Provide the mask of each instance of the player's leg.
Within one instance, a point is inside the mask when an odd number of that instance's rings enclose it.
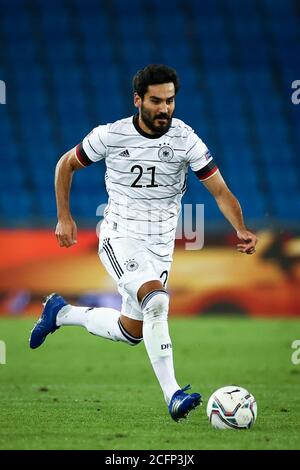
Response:
[[[171,417],[176,421],[187,416],[189,412],[201,404],[201,395],[197,393],[188,394],[184,392],[190,388],[190,386],[180,389],[175,377],[172,344],[169,333],[168,322],[168,316],[169,298],[167,292],[161,282],[157,280],[153,280],[142,284],[137,293],[137,297],[143,313],[144,322],[143,331],[144,343],[154,371],[162,389]],[[155,264],[159,266],[159,260]]]
[[[56,322],[58,326],[66,326],[70,325],[75,326],[82,326],[86,328],[88,332],[97,336],[112,340],[113,341],[119,341],[134,345],[138,344],[142,339],[142,322],[128,318],[121,314],[121,312],[112,308],[94,307],[96,308],[86,307],[80,307],[69,305],[58,313]]]
[[[139,344],[142,340],[142,322],[133,320],[129,321],[124,321],[120,311],[110,308],[98,308],[74,306],[66,302],[64,298],[56,294],[51,294],[46,300],[43,311],[40,318],[32,330],[30,338],[30,348],[35,349],[41,345],[45,340],[48,334],[54,332],[59,328],[63,326],[78,326],[85,327],[87,331],[95,335],[114,341],[120,341],[133,346]]]
[[[136,320],[128,317],[128,316],[120,314],[120,323],[124,330],[134,337],[141,338],[142,338],[143,325],[143,321],[141,320]]]
[[[165,401],[169,404],[172,397],[176,391],[180,388],[175,377],[173,359],[172,342],[169,334],[168,321],[169,299],[168,294],[160,280],[152,280],[141,285],[137,293],[137,298],[140,304],[144,319],[143,328],[143,333],[144,343],[150,360],[156,376],[162,389],[164,395]]]

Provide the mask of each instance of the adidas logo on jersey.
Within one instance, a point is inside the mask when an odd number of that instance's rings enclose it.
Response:
[[[129,151],[127,149],[119,153],[120,156],[125,157],[129,157],[130,155]]]

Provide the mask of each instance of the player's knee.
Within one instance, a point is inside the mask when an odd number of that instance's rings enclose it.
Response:
[[[163,289],[158,289],[148,293],[141,301],[141,308],[143,312],[144,322],[166,321],[168,316],[169,302],[169,296],[167,292]]]
[[[140,286],[137,292],[137,298],[140,303],[141,303],[146,296],[148,294],[154,291],[163,289],[163,285],[161,281],[159,280],[152,280],[146,282]]]

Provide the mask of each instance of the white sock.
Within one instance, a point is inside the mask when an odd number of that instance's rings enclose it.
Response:
[[[167,318],[169,301],[168,294],[163,290],[149,293],[142,301],[141,306],[144,314],[143,335],[145,345],[149,358],[164,395],[165,401],[169,404],[174,393],[181,388],[176,381],[173,362],[172,344],[170,339]]]
[[[57,326],[83,326],[91,333],[95,335],[115,341],[121,341],[133,345],[137,344],[143,339],[134,337],[127,332],[119,321],[120,312],[111,308],[98,308],[80,307],[69,305],[67,305],[60,310],[57,316],[56,321]]]

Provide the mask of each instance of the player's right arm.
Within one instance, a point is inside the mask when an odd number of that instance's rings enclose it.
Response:
[[[69,247],[73,245],[77,242],[77,229],[76,224],[72,217],[70,209],[70,193],[73,175],[75,171],[86,167],[105,158],[107,153],[107,145],[108,125],[100,125],[92,130],[83,140],[82,142],[62,156],[56,165],[55,178],[55,187],[58,221],[55,232],[58,242],[61,247]]]
[[[69,247],[73,245],[77,242],[77,229],[76,224],[72,217],[70,209],[70,192],[74,171],[84,168],[84,166],[78,159],[75,152],[75,147],[61,157],[56,166],[55,177],[55,189],[57,209],[57,214],[58,220],[55,232],[56,237],[58,242],[61,247]]]

